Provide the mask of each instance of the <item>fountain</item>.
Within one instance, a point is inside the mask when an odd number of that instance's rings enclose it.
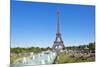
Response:
[[[52,59],[51,58],[49,55],[47,58],[48,62]]]
[[[17,60],[16,59],[16,63],[13,64],[17,65],[15,64],[19,65],[17,64],[22,65],[35,65],[48,64],[52,64],[54,61],[57,55],[56,52],[50,51],[46,52],[44,52],[36,54],[32,54],[32,52],[29,57],[24,57]],[[21,61],[23,62],[20,62]]]
[[[41,64],[45,64],[45,60],[41,60]]]
[[[33,61],[35,59],[35,55],[33,55],[32,58]]]
[[[23,57],[22,63],[25,64],[26,62],[26,57]]]

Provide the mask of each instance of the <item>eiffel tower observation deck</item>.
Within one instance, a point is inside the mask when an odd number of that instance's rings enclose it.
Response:
[[[54,42],[53,47],[54,50],[59,49],[64,49],[64,43],[63,43],[60,31],[60,12],[58,10],[57,13],[58,18],[57,25],[57,29],[56,38]]]

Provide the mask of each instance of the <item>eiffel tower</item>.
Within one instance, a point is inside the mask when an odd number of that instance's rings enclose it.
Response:
[[[64,49],[64,45],[62,39],[60,31],[60,13],[61,12],[57,11],[58,20],[57,25],[57,29],[56,38],[54,42],[53,47],[54,50],[59,49]]]

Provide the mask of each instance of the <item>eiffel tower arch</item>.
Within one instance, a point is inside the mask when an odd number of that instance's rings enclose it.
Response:
[[[63,43],[60,31],[60,13],[61,12],[57,11],[58,20],[57,25],[57,29],[56,38],[54,42],[53,47],[54,50],[59,49],[64,49],[64,43]]]

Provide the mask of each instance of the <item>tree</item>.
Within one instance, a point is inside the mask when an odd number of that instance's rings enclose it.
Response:
[[[88,49],[89,48],[91,50],[95,50],[95,42],[93,43],[89,43]]]

